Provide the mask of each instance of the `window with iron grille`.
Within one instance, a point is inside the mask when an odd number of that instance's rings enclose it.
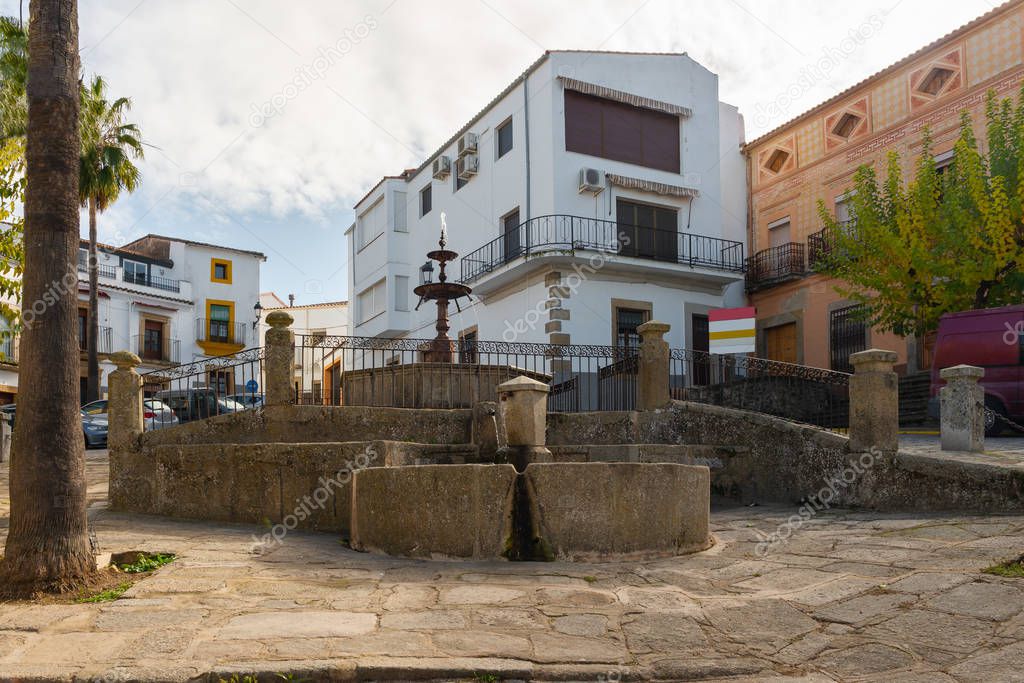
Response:
[[[641,339],[637,328],[649,320],[649,311],[624,308],[617,308],[616,313],[615,346],[621,349],[639,349]]]
[[[847,372],[853,371],[849,358],[851,354],[867,350],[868,326],[865,316],[865,308],[860,305],[854,305],[831,311],[829,336],[830,344],[830,365],[833,370]]]

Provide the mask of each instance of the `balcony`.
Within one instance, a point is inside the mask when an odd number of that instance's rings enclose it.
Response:
[[[99,278],[116,279],[116,275],[117,267],[115,266],[101,264],[97,263],[97,273]],[[79,272],[88,273],[88,257],[80,253],[79,255],[77,268]]]
[[[246,340],[246,323],[215,320],[202,318],[195,321],[195,336],[197,343],[206,348],[210,346],[209,350],[230,353],[232,349],[226,347],[244,347]]]
[[[836,235],[834,229],[826,227],[808,237],[808,265],[811,270],[816,270],[820,263],[836,250]],[[848,235],[852,232],[853,220],[837,223],[839,229]]]
[[[135,353],[144,361],[173,364],[180,363],[180,340],[164,337],[158,337],[142,335],[133,335],[132,340],[132,347]]]
[[[112,353],[112,327],[99,326],[98,330],[97,353],[102,354],[107,354]],[[87,330],[80,330],[79,337],[79,344],[80,352],[84,354],[88,352],[87,337]]]
[[[122,281],[128,283],[158,289],[169,292],[179,293],[181,290],[181,281],[177,280],[142,274],[137,273],[133,274],[122,270]]]
[[[783,282],[802,277],[807,273],[805,244],[790,242],[758,252],[746,260],[746,291],[751,291],[779,284]]]
[[[19,345],[20,339],[17,337],[8,337],[0,340],[0,364],[15,365],[19,362]]]
[[[597,251],[612,255],[733,273],[742,273],[744,268],[744,248],[742,243],[713,237],[651,228],[571,215],[548,215],[531,219],[461,258],[461,281],[468,283],[477,280],[507,264],[520,259],[526,260],[539,255],[553,255],[581,250]]]

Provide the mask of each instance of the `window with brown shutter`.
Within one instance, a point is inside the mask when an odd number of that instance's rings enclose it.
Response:
[[[680,128],[678,116],[641,108],[570,90],[565,90],[565,126],[566,150],[676,173],[680,173]]]

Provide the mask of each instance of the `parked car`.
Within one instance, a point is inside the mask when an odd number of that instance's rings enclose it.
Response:
[[[261,393],[240,393],[229,396],[228,398],[235,401],[248,409],[252,409],[262,407],[264,403],[264,395]]]
[[[105,415],[90,415],[80,410],[82,421],[85,448],[101,448],[106,447],[108,435],[108,423]],[[10,427],[14,428],[16,409],[16,404],[0,405],[0,411],[8,415]]]
[[[933,418],[939,417],[939,391],[944,382],[940,376],[940,369],[962,364],[984,367],[985,375],[979,382],[983,389],[985,406],[991,410],[986,412],[986,435],[995,436],[1007,428],[1005,421],[998,419],[997,414],[1019,423],[1024,421],[1024,305],[997,308],[974,310],[944,315],[940,320],[935,346],[931,377],[929,412]]]
[[[157,399],[144,399],[143,415],[145,431],[150,431],[180,424],[179,420],[169,406]],[[91,416],[100,416],[107,419],[109,400],[103,399],[82,405],[82,412]]]
[[[203,388],[165,390],[156,393],[155,398],[168,406],[179,421],[183,423],[215,416],[222,414],[229,414],[245,410],[244,406],[225,396],[218,395],[213,389]]]

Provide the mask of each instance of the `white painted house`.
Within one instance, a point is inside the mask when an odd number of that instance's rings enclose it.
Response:
[[[554,51],[546,53],[419,167],[380,181],[355,207],[357,218],[348,231],[353,336],[432,338],[436,308],[418,305],[412,290],[420,281],[426,252],[437,248],[441,212],[447,214],[448,247],[461,255],[449,268],[449,277],[472,286],[474,300],[452,310],[452,336],[494,340],[576,344],[624,345],[636,343],[635,327],[652,317],[672,324],[671,345],[706,348],[708,309],[743,304],[742,268],[745,254],[746,190],[742,119],[736,108],[718,101],[718,77],[684,54],[642,54]]]
[[[148,235],[121,247],[102,245],[98,246],[99,290],[99,338],[101,393],[105,394],[107,375],[115,369],[105,355],[115,351],[128,350],[142,358],[141,373],[199,359],[232,354],[259,343],[256,305],[259,300],[259,267],[267,259],[262,253],[158,235]],[[87,242],[81,241],[79,255],[79,331],[83,355],[82,372],[83,394],[86,374],[85,358],[88,303]],[[234,388],[225,386],[226,394]]]

